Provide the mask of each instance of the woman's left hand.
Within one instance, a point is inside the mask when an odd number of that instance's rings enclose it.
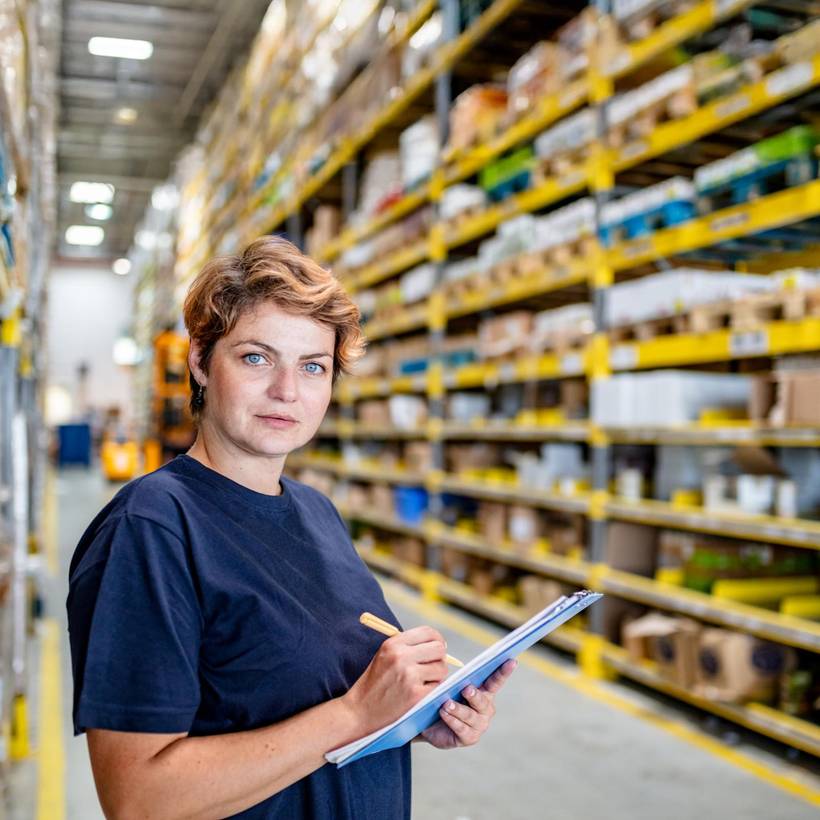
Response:
[[[518,663],[514,660],[509,660],[491,675],[479,689],[469,685],[462,693],[468,705],[463,705],[449,700],[440,710],[441,719],[420,734],[419,738],[440,749],[449,749],[473,745],[477,743],[488,727],[495,712],[494,698],[509,678]]]

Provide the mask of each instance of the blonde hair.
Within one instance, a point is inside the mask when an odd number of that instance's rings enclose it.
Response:
[[[183,308],[184,322],[191,339],[197,341],[201,351],[199,365],[206,372],[216,342],[231,332],[240,317],[262,302],[271,301],[286,312],[309,317],[335,329],[333,383],[341,373],[349,373],[353,363],[364,354],[365,342],[360,327],[360,311],[334,276],[288,241],[280,237],[266,236],[253,242],[238,256],[217,257],[207,263],[190,286]],[[188,373],[192,392],[191,411],[196,418],[203,407],[197,400],[199,386],[192,374]]]

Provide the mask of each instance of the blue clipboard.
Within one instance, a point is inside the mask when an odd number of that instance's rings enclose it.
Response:
[[[327,753],[324,757],[339,768],[371,754],[403,746],[438,720],[441,707],[450,699],[464,704],[461,692],[470,684],[478,688],[507,660],[518,655],[604,596],[585,589],[558,600],[510,633],[449,678],[394,723],[364,738]]]

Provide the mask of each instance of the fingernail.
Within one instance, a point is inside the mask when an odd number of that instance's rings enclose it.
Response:
[[[472,697],[476,692],[475,688],[473,686],[469,686],[466,690],[466,695],[470,697]]]
[[[451,712],[455,710],[456,706],[455,702],[453,701],[448,701],[446,705],[446,709]]]

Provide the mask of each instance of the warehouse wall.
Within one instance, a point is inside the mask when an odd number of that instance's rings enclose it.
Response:
[[[130,417],[131,397],[130,374],[113,363],[112,352],[115,340],[128,330],[133,318],[132,283],[130,277],[114,276],[109,265],[101,266],[90,263],[57,265],[52,269],[47,320],[49,373],[47,385],[61,387],[69,391],[76,406],[78,382],[78,367],[85,361],[89,366],[87,394],[99,409],[118,404],[124,419]]]

